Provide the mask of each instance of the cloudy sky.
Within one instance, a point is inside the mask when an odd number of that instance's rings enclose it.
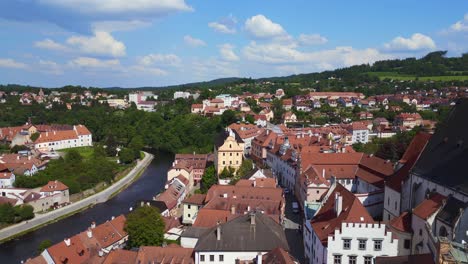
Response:
[[[157,86],[209,80],[224,77],[258,77],[279,76],[320,71],[390,58],[417,57],[434,50],[448,50],[450,56],[457,56],[468,51],[468,2],[464,0],[443,1],[419,0],[366,1],[252,0],[220,1],[215,0],[1,0],[0,5],[0,84],[15,83],[54,87],[70,84],[102,87],[117,86],[124,87]]]

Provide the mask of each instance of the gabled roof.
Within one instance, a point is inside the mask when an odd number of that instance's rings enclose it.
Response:
[[[104,264],[129,264],[136,263],[136,261],[138,253],[135,251],[125,250],[121,249],[117,249],[110,252],[106,257],[103,263]]]
[[[195,247],[195,251],[199,252],[200,251],[223,252],[230,251],[239,252],[247,252],[270,251],[278,247],[280,247],[288,251],[289,247],[282,226],[278,224],[269,217],[258,212],[257,213],[247,214],[220,225],[220,240],[217,240],[217,226],[213,227],[210,231],[202,235]],[[254,223],[253,225],[251,217],[254,217]]]
[[[214,226],[219,222],[220,223],[224,223],[231,219],[232,219],[238,216],[237,215],[233,215],[227,210],[223,210],[211,209],[203,208],[198,211],[197,217],[194,223],[193,222],[193,227],[208,227],[210,228]]]
[[[430,197],[422,201],[417,207],[413,209],[413,214],[424,220],[425,220],[435,213],[436,211],[440,209],[444,202],[447,198],[444,196],[438,193],[434,193],[430,195]]]
[[[40,192],[51,192],[60,191],[64,191],[69,189],[68,186],[57,180],[53,181],[50,181],[44,186],[40,189]]]
[[[400,216],[393,218],[389,223],[390,226],[397,230],[403,232],[410,233],[412,232],[411,221],[411,214],[407,212],[403,212]]]
[[[399,162],[404,165],[392,175],[386,179],[386,186],[387,186],[398,192],[401,192],[401,188],[402,182],[408,180],[410,171],[413,167],[430,138],[432,136],[427,133],[418,133],[413,139],[404,154],[402,158]]]
[[[466,118],[468,111],[468,98],[464,98],[459,100],[456,105],[449,114],[447,120],[440,123],[435,133],[430,140],[415,165],[412,172],[416,175],[446,187],[451,188],[468,195],[468,178],[466,174],[468,155],[468,122],[466,122]]]
[[[273,264],[293,264],[298,263],[293,260],[294,258],[286,251],[283,248],[279,247],[272,250],[266,254],[262,256],[264,263]]]
[[[188,204],[203,205],[205,200],[206,194],[194,194],[189,197],[185,199],[184,199],[182,203]]]
[[[311,225],[323,245],[326,246],[328,242],[328,236],[332,234],[336,228],[340,228],[343,222],[360,223],[374,223],[374,221],[365,208],[356,196],[350,192],[340,184],[337,184],[329,190],[326,196],[326,200],[314,217],[311,221]],[[335,195],[340,195],[342,198],[342,212],[337,216],[335,209]]]
[[[144,246],[139,249],[136,263],[153,263],[170,264],[174,263],[183,264],[191,264],[195,263],[193,257],[193,249],[189,248],[183,248],[175,244],[171,244],[166,247]]]

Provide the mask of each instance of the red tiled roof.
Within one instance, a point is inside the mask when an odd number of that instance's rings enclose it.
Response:
[[[126,219],[124,215],[121,215],[117,217],[100,225],[96,226],[96,228],[92,229],[93,236],[97,239],[101,247],[107,247],[113,244],[122,239],[128,235],[124,230]]]
[[[55,180],[56,181],[50,181],[44,186],[40,189],[40,192],[48,192],[63,191],[69,189],[66,185],[59,181]]]
[[[430,196],[430,198],[426,199],[420,203],[417,207],[413,209],[413,214],[424,220],[426,220],[432,215],[443,205],[444,201],[448,198],[438,193],[435,193]]]
[[[184,200],[183,201],[182,203],[191,204],[199,205],[203,205],[206,197],[206,194],[194,194]]]
[[[328,198],[311,221],[312,227],[324,246],[326,246],[328,241],[328,236],[333,233],[335,229],[340,228],[343,222],[352,223],[374,223],[374,221],[357,197],[356,197],[340,184],[336,184],[335,188],[329,192]],[[342,211],[338,216],[335,211],[335,194],[338,194],[342,196]]]
[[[264,263],[271,264],[294,264],[296,263],[288,252],[287,252],[282,248],[281,247],[277,247],[266,254],[262,256],[263,260]]]
[[[411,223],[411,214],[410,214],[407,212],[403,212],[400,216],[393,218],[389,223],[389,225],[397,230],[403,232],[410,233],[412,232]]]
[[[193,224],[194,227],[215,227],[218,222],[223,223],[224,223],[228,221],[238,216],[236,215],[232,215],[230,211],[226,210],[222,210],[210,209],[203,208],[198,211],[197,217],[194,223]]]
[[[192,104],[191,108],[192,107],[193,108],[197,108],[202,109],[203,108],[203,104]]]
[[[401,188],[402,182],[408,179],[410,171],[416,162],[431,136],[430,134],[420,132],[415,136],[406,150],[402,158],[399,162],[405,164],[401,168],[392,175],[386,179],[386,186],[387,186],[398,192],[401,192]]]
[[[119,249],[110,252],[106,257],[103,263],[104,264],[131,264],[136,263],[136,261],[138,253],[134,251]]]
[[[254,180],[243,179],[239,180],[235,185],[235,186],[242,187],[254,187],[265,188],[263,187],[270,188],[276,188],[276,180],[272,178],[258,178]]]
[[[180,221],[179,222],[179,218],[175,217],[166,217],[164,216],[162,217],[165,223],[165,232],[166,232],[175,227],[178,227],[182,225]]]
[[[137,263],[153,263],[170,264],[174,263],[187,264],[191,264],[195,263],[193,259],[193,248],[183,248],[175,244],[171,244],[166,247],[162,247],[146,246],[140,247],[137,257]]]
[[[79,124],[80,125],[76,125],[75,128],[77,132],[78,135],[90,135],[92,134],[88,129],[86,126]]]

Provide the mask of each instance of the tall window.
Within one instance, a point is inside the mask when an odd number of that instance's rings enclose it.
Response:
[[[364,264],[372,264],[372,256],[364,256]]]
[[[365,250],[366,248],[366,240],[364,239],[359,239],[359,250]]]
[[[349,264],[356,264],[357,256],[349,256]]]
[[[351,239],[343,239],[343,249],[349,250],[351,246]]]
[[[341,255],[334,255],[334,264],[341,264],[342,263],[341,260]]]
[[[404,247],[405,249],[409,249],[410,247],[410,240],[409,239],[405,239],[404,242]]]
[[[213,255],[209,255],[210,261],[210,262],[214,262],[214,260],[215,256]]]
[[[374,240],[374,250],[376,251],[380,251],[382,248],[382,240]]]
[[[224,261],[224,255],[219,255],[219,261],[222,262]]]
[[[204,262],[205,260],[205,255],[200,255],[200,262]]]

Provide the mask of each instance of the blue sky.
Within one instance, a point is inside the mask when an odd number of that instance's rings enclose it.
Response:
[[[200,1],[183,0],[6,0],[0,2],[0,84],[13,83],[57,87],[70,84],[103,87],[116,86],[125,87],[158,86],[210,80],[223,77],[258,77],[279,76],[320,71],[391,58],[419,57],[433,50],[448,50],[450,56],[457,56],[468,51],[468,2],[464,0],[456,1],[387,1],[309,1],[243,0],[231,1],[209,0]]]

